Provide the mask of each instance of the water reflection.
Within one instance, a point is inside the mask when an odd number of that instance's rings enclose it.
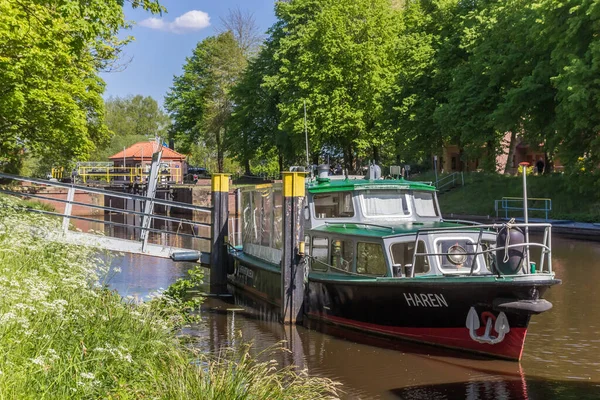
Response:
[[[571,399],[575,400],[598,399],[600,395],[600,385],[585,382],[569,381],[555,381],[533,378],[529,378],[525,380],[503,380],[473,381],[445,384],[407,387],[395,389],[391,391],[397,399],[410,400],[420,400],[424,399],[447,400],[457,399],[474,400],[492,399],[515,400]]]

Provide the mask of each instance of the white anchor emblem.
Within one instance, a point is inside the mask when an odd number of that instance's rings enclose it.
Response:
[[[472,340],[482,343],[495,344],[502,342],[505,336],[510,330],[508,320],[504,312],[500,312],[494,323],[491,317],[487,319],[484,334],[479,336],[475,333],[480,327],[480,322],[479,317],[474,307],[471,307],[468,313],[466,321],[466,326],[469,330],[470,336]],[[492,324],[494,324],[494,329],[498,336],[491,336]]]

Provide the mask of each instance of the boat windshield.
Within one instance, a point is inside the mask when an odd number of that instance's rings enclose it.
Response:
[[[415,192],[413,197],[414,197],[415,210],[418,215],[422,217],[435,217],[439,216],[439,212],[435,203],[434,198],[434,194],[431,192]]]
[[[336,192],[332,193],[316,194],[314,197],[315,217],[319,219],[326,218],[346,218],[354,216],[354,209],[352,201],[352,193],[348,190],[343,192]]]
[[[407,191],[392,191],[368,190],[360,194],[363,214],[367,217],[392,217],[396,216],[403,217],[411,215],[408,205]]]

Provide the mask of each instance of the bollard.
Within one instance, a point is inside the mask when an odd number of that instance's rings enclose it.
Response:
[[[281,319],[284,324],[291,324],[302,321],[303,300],[304,292],[304,271],[299,267],[303,264],[300,254],[300,243],[304,241],[304,229],[303,208],[305,196],[305,180],[303,172],[283,172],[283,252],[281,278],[282,296]]]
[[[217,173],[212,175],[212,182],[211,186],[212,192],[212,224],[211,231],[212,242],[210,262],[210,290],[211,294],[223,294],[227,293],[227,249],[226,245],[228,233],[229,174]]]

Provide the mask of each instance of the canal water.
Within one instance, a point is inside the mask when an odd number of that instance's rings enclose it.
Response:
[[[285,327],[275,322],[275,316],[267,307],[254,304],[250,299],[238,296],[227,298],[207,298],[200,312],[203,322],[186,329],[185,333],[197,337],[198,345],[205,351],[219,352],[220,347],[234,345],[242,341],[253,341],[256,353],[282,344],[292,352],[275,351],[261,357],[276,358],[282,365],[293,364],[307,370],[312,375],[331,378],[343,384],[343,398],[352,399],[555,399],[600,399],[600,261],[600,243],[553,237],[553,267],[563,284],[550,289],[546,297],[555,306],[550,311],[532,318],[521,363],[493,360],[432,347],[367,338],[362,335],[325,326],[311,327]],[[114,258],[112,265],[121,269],[108,283],[123,295],[145,298],[157,290],[167,287],[178,278],[184,276],[191,265],[142,256],[119,255]]]

